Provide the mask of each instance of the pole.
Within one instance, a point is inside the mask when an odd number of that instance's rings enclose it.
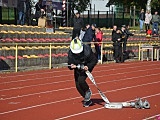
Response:
[[[131,12],[132,7],[130,5],[130,23],[129,24],[131,27],[132,23],[132,16],[131,18],[132,14],[132,10]]]
[[[134,14],[133,25],[135,28],[135,11],[136,7],[134,5]]]
[[[68,0],[67,1],[67,28],[68,26]]]
[[[94,24],[95,22],[95,3],[94,5]]]
[[[139,44],[139,51],[138,58],[140,61],[141,57],[141,41]]]
[[[16,72],[19,70],[17,69],[18,65],[17,59],[18,57],[17,58],[18,52],[18,47],[16,43],[16,45],[15,58],[15,72]]]
[[[52,64],[51,56],[52,52],[51,51],[51,43],[50,43],[49,56],[49,69],[51,69],[51,62]]]
[[[101,65],[103,62],[103,43],[102,41],[101,48]]]
[[[63,3],[62,7],[63,13],[62,11],[63,17],[63,27],[67,26],[66,25],[66,0],[62,0],[62,5]]]

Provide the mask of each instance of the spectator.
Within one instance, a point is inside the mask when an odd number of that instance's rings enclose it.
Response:
[[[115,52],[114,58],[116,62],[117,63],[121,62],[123,58],[122,57],[122,42],[121,44],[122,39],[121,30],[117,29],[116,32],[117,33],[114,33],[112,38],[113,38],[114,53]]]
[[[124,60],[128,58],[129,58],[129,52],[130,51],[126,50],[126,47],[129,36],[134,36],[134,33],[132,33],[129,31],[130,27],[128,24],[125,29],[126,37],[125,41],[123,41],[123,61],[122,62],[126,61]],[[132,54],[133,54],[133,53],[132,52]]]
[[[153,36],[154,34],[158,35],[158,28],[159,30],[158,26],[160,21],[160,15],[159,17],[157,10],[153,16],[152,17],[152,21],[151,19],[152,25],[152,32]]]
[[[74,37],[79,37],[81,29],[84,27],[83,19],[80,17],[80,13],[78,11],[75,15],[75,18],[73,20],[73,26],[72,39],[76,38]]]
[[[100,29],[101,28],[96,28],[96,34],[95,32],[96,36],[96,41],[94,41],[99,43],[95,43],[95,48],[98,60],[98,63],[101,63],[101,43],[102,45],[101,41],[102,43],[103,33]]]
[[[92,92],[91,91],[86,81],[87,76],[85,72],[87,70],[91,72],[97,63],[97,60],[94,54],[89,46],[81,43],[81,41],[77,39],[73,39],[75,40],[72,40],[70,45],[70,49],[68,53],[68,65],[71,65],[68,67],[70,70],[74,70],[74,76],[76,87],[81,96],[84,98],[83,102],[83,106],[85,107],[89,107],[92,103],[92,101],[90,100]],[[79,70],[77,67],[77,65],[79,65],[81,66]]]
[[[82,40],[86,31],[86,28],[82,28],[80,32],[79,38],[82,42]]]
[[[42,6],[42,2],[43,1],[39,0],[39,3],[38,1],[35,7],[36,9],[35,17],[37,25],[38,25],[38,19],[43,16],[44,16],[45,12],[45,6]]]
[[[112,35],[112,43],[114,41],[113,38],[114,32],[115,34],[117,30],[117,26],[115,25],[113,26]],[[114,50],[115,50],[113,45],[113,57],[115,56],[115,51]]]
[[[92,24],[91,26],[88,24],[86,24],[86,31],[83,37],[82,41],[85,42],[91,42],[95,41],[95,32],[96,24]],[[91,46],[91,43],[86,43],[90,46]]]
[[[26,10],[26,0],[19,0],[18,3],[17,7],[18,13],[18,24],[20,25],[24,25],[25,24]]]
[[[126,52],[127,39],[128,41],[129,36],[133,36],[134,34],[135,33],[131,33],[129,30],[130,26],[128,25],[129,26],[123,25],[122,26],[122,30],[121,28],[122,33],[122,37],[123,47],[123,51],[124,55],[127,51]]]
[[[129,37],[130,36],[134,36],[134,33],[131,33],[129,29],[131,28],[129,27],[131,26],[127,25],[125,31],[127,35],[126,39],[126,43]]]
[[[112,37],[115,32],[116,34],[117,27],[115,24],[113,27],[112,33]]]
[[[127,52],[126,51],[127,37],[126,29],[126,25],[122,25],[121,30],[122,36],[122,40],[121,40],[123,43],[123,53]]]
[[[145,26],[146,34],[147,32],[150,28],[150,23],[152,19],[152,16],[149,10],[147,10],[145,14],[145,20],[144,24],[145,22]]]
[[[145,16],[144,9],[142,9],[139,15],[139,19],[140,27],[140,32],[144,31],[143,30],[143,26],[145,18]]]

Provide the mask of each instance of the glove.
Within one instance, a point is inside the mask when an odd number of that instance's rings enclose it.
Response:
[[[77,69],[82,70],[84,69],[84,65],[82,64],[78,64],[77,67]]]

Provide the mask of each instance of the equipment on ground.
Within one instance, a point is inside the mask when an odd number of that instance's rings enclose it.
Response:
[[[103,92],[99,89],[96,83],[92,74],[88,71],[86,71],[86,73],[88,77],[91,81],[96,87],[97,88],[99,93],[101,97],[105,102],[105,103],[104,107],[110,109],[122,109],[124,107],[132,107],[138,109],[149,109],[150,107],[150,105],[148,101],[147,100],[143,101],[141,100],[143,99],[139,98],[134,102],[110,102]]]

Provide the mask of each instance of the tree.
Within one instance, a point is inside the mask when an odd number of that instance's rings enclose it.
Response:
[[[90,1],[91,0],[69,0],[69,1],[71,5],[71,9],[72,11],[77,10],[78,12],[82,12],[86,10],[87,7],[88,9],[88,7],[90,4],[89,5]],[[74,13],[74,12],[73,11],[73,13]]]
[[[142,8],[146,8],[147,0],[110,0],[107,4],[107,6],[112,4],[117,5],[123,5],[124,7],[128,7],[129,8],[131,6],[137,6],[135,7],[141,9]],[[160,0],[152,0],[151,3],[151,7],[152,9],[156,9],[160,8]]]

